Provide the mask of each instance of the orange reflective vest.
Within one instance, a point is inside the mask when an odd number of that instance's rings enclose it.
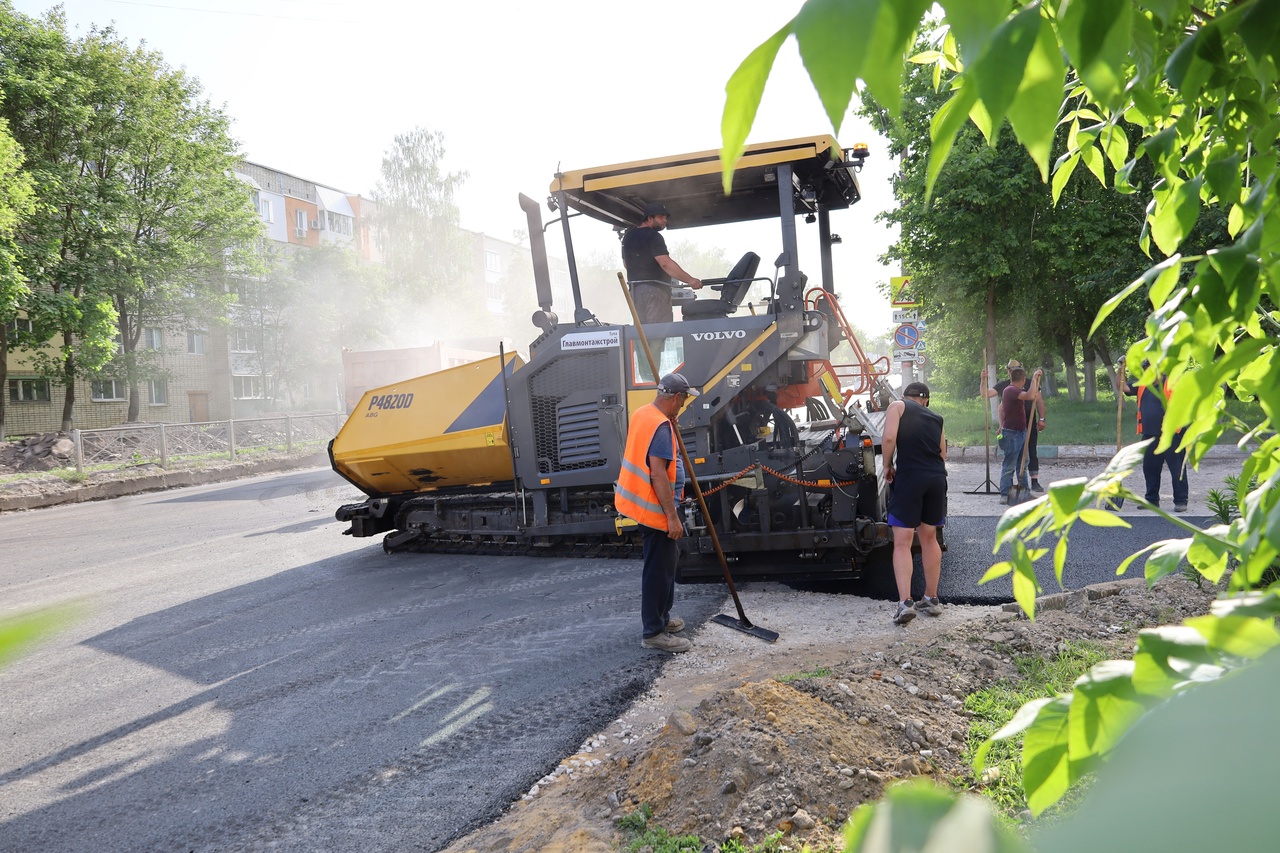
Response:
[[[661,424],[670,420],[654,404],[646,404],[632,415],[619,476],[614,488],[615,495],[614,504],[617,511],[643,525],[658,530],[667,530],[667,516],[659,501],[650,478],[648,451],[653,438]],[[672,435],[672,458],[667,467],[667,475],[674,488],[676,477],[676,464],[674,458],[677,451],[673,424]]]
[[[1142,398],[1147,386],[1140,386],[1137,390],[1136,398],[1137,402],[1136,431],[1138,435],[1143,435],[1142,409],[1141,411]],[[1165,380],[1162,388],[1166,401],[1170,400],[1172,392],[1167,380]]]

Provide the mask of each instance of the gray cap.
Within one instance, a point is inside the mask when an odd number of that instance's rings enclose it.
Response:
[[[665,204],[658,202],[651,202],[646,204],[643,210],[643,214],[646,219],[653,216],[662,215],[670,216],[669,211]]]
[[[921,382],[912,382],[906,386],[903,392],[903,397],[913,397],[925,399],[929,399],[930,394],[930,390],[926,384]]]
[[[691,387],[686,378],[681,373],[671,373],[662,377],[657,386],[659,393],[672,395],[683,393],[693,397],[700,396],[701,392]]]

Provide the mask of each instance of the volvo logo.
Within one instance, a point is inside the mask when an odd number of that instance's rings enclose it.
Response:
[[[692,337],[696,341],[729,340],[734,339],[742,339],[746,337],[746,330],[735,330],[731,331],[703,332],[692,333]]]

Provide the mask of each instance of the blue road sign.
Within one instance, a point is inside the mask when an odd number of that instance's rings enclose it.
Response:
[[[894,340],[896,346],[904,348],[911,348],[915,347],[919,339],[919,333],[916,327],[910,324],[903,324],[896,329]]]

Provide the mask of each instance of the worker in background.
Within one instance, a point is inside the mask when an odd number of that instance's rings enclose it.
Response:
[[[658,394],[654,401],[638,409],[631,417],[621,469],[615,487],[615,508],[621,514],[636,521],[641,527],[643,550],[642,593],[641,599],[642,647],[673,652],[687,651],[691,645],[687,639],[675,636],[685,628],[683,618],[669,614],[674,603],[676,566],[679,554],[678,541],[685,533],[677,511],[678,451],[673,422],[687,400],[700,394],[680,373],[671,373],[662,377],[657,386]]]
[[[1185,450],[1180,449],[1184,430],[1175,434],[1168,450],[1161,453],[1154,452],[1161,440],[1166,402],[1172,394],[1167,379],[1158,376],[1158,387],[1142,386],[1135,389],[1128,383],[1124,365],[1120,363],[1117,370],[1124,395],[1137,397],[1137,431],[1144,440],[1151,440],[1144,450],[1143,467],[1146,502],[1159,507],[1159,497],[1163,468],[1167,466],[1171,475],[1174,511],[1180,513],[1188,510],[1189,490],[1185,459]],[[1143,368],[1149,363],[1144,361]]]
[[[665,204],[655,202],[646,204],[643,210],[644,219],[622,237],[621,251],[626,273],[639,319],[642,324],[672,322],[674,318],[670,282],[673,278],[697,290],[703,286],[701,280],[690,275],[669,255],[665,241],[660,232],[668,225],[669,212]]]
[[[1000,407],[998,411],[1000,428],[997,438],[1002,458],[1002,463],[999,487],[1002,503],[1011,504],[1015,494],[1013,487],[1015,475],[1020,489],[1030,493],[1027,472],[1023,466],[1022,458],[1028,431],[1028,421],[1033,410],[1027,405],[1035,402],[1039,396],[1039,384],[1043,374],[1041,369],[1036,370],[1028,387],[1025,381],[1025,370],[1020,365],[1009,369],[1011,382],[1002,390]],[[1027,495],[1019,493],[1019,500]]]
[[[1025,401],[1026,417],[1031,418],[1030,423],[1031,428],[1027,440],[1027,468],[1031,481],[1030,487],[1032,492],[1043,493],[1044,490],[1038,480],[1039,463],[1038,454],[1038,433],[1046,427],[1044,399],[1042,394],[1033,401]],[[1011,379],[998,381],[993,388],[988,387],[987,372],[985,366],[981,372],[981,393],[984,398],[1001,397],[1005,388],[1009,386]],[[1022,368],[1020,362],[1012,358],[1006,365],[1010,375],[1015,368]],[[1027,380],[1024,372],[1022,387],[1025,391]],[[997,406],[997,418],[1001,410]]]
[[[883,477],[891,485],[887,521],[893,531],[894,545],[892,560],[899,602],[893,621],[902,626],[914,619],[918,609],[931,616],[940,616],[943,610],[937,593],[941,570],[941,549],[936,530],[945,525],[947,502],[946,444],[943,417],[929,409],[929,387],[923,383],[913,381],[904,390],[902,399],[893,402],[887,407],[882,441]],[[910,596],[913,571],[912,543],[918,534],[925,584],[924,596],[918,608]]]

